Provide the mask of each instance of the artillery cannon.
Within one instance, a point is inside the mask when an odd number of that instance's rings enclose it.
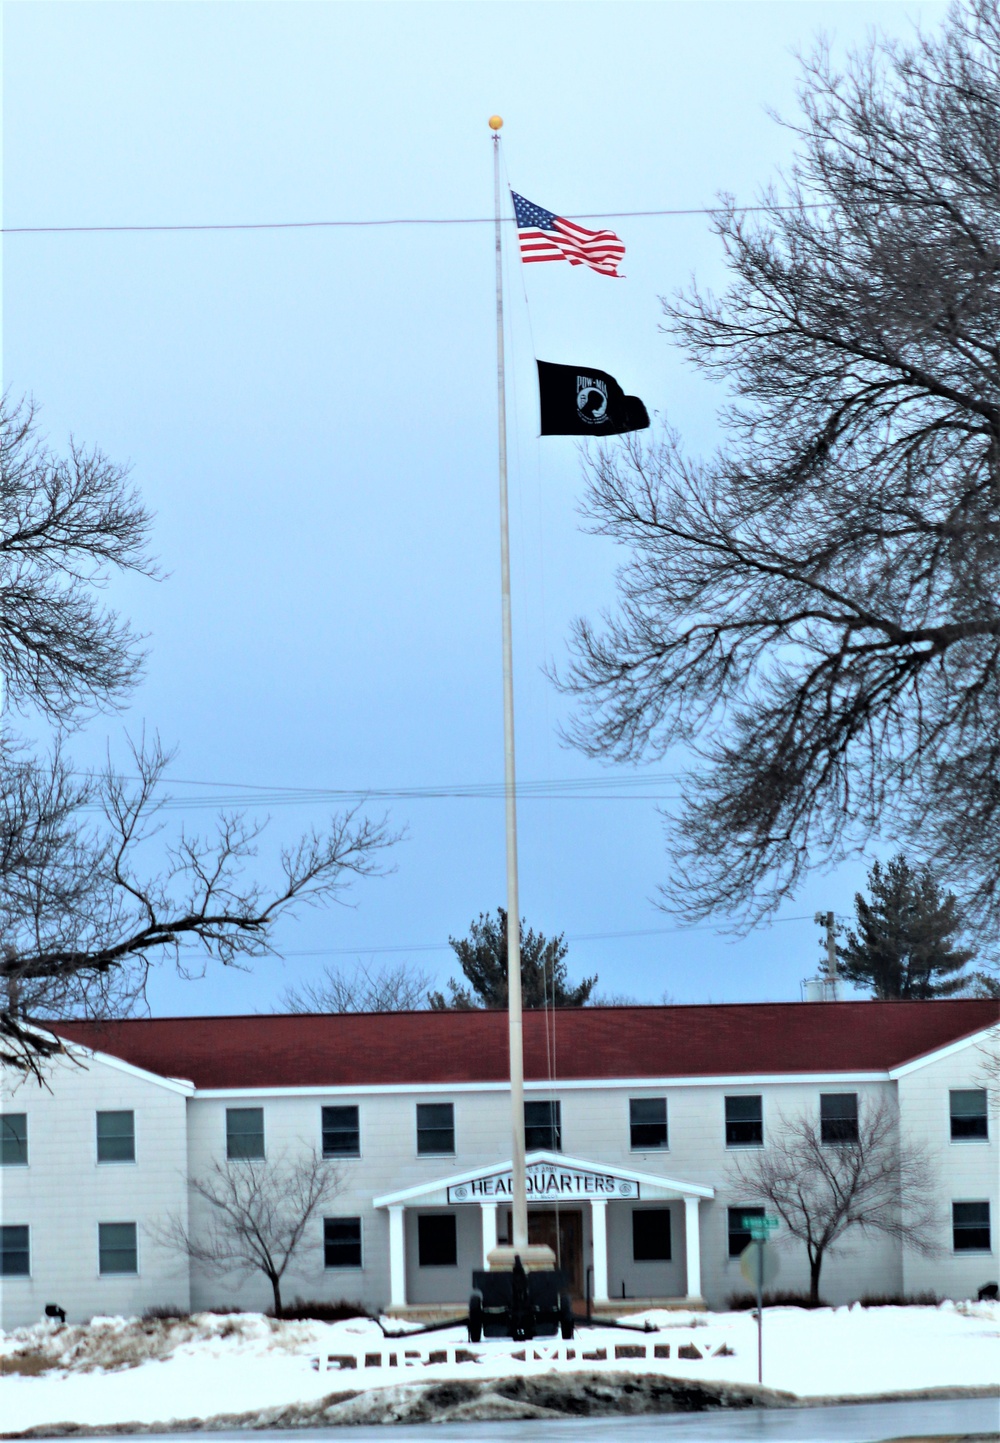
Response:
[[[573,1338],[575,1320],[567,1287],[568,1279],[563,1270],[553,1269],[526,1271],[517,1255],[512,1269],[500,1271],[477,1270],[473,1274],[473,1291],[470,1299],[468,1329],[470,1342],[479,1342],[484,1337],[503,1337],[518,1340],[555,1336],[558,1331],[564,1340]]]

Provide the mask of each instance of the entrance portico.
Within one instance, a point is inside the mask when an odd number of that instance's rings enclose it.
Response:
[[[655,1277],[675,1282],[666,1296],[662,1286],[648,1293],[635,1278],[643,1266],[631,1267],[632,1285],[628,1291],[622,1277],[622,1302],[641,1296],[645,1303],[702,1306],[701,1277],[700,1202],[715,1197],[711,1187],[547,1151],[535,1151],[527,1155],[528,1226],[550,1231],[566,1247],[580,1246],[581,1257],[578,1269],[570,1256],[565,1259],[567,1273],[591,1276],[590,1296],[598,1310],[611,1306],[611,1277],[623,1274],[622,1255],[627,1241],[632,1259],[630,1231],[636,1226],[630,1214],[645,1211],[641,1236],[654,1238],[652,1257],[665,1259],[663,1266],[646,1269]],[[455,1233],[470,1241],[470,1209],[479,1213],[479,1240],[469,1266],[486,1267],[487,1254],[506,1234],[511,1196],[511,1164],[503,1162],[435,1180],[372,1199],[375,1207],[388,1211],[390,1242],[390,1311],[407,1312],[432,1300],[419,1297],[411,1276],[418,1263],[411,1244],[408,1258],[407,1211],[421,1215],[455,1213]],[[680,1202],[683,1206],[683,1275],[672,1276],[671,1216]],[[456,1296],[432,1301],[465,1306],[470,1282],[460,1269],[444,1283]],[[661,1250],[656,1252],[655,1229],[665,1228]],[[571,1212],[590,1228],[568,1226]],[[585,1240],[591,1261],[586,1265]]]

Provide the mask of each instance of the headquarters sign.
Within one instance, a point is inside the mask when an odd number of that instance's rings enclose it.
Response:
[[[549,1163],[533,1163],[527,1168],[527,1197],[529,1202],[587,1199],[592,1200],[637,1199],[641,1196],[639,1182],[612,1174],[574,1168],[561,1168]],[[512,1192],[512,1172],[508,1170],[489,1173],[448,1187],[448,1204],[477,1203],[510,1200]]]

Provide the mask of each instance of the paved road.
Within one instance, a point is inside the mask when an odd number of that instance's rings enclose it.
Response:
[[[737,1443],[737,1439],[760,1443],[880,1443],[884,1440],[987,1438],[1000,1439],[1000,1406],[995,1398],[873,1404],[787,1410],[741,1410],[692,1415],[659,1415],[646,1417],[466,1424],[383,1426],[357,1428],[214,1433],[212,1443],[290,1443],[296,1436],[304,1443],[334,1440],[338,1443],[462,1443],[590,1443],[682,1443]],[[191,1443],[192,1433],[157,1436],[157,1443]],[[106,1442],[121,1443],[120,1434]]]

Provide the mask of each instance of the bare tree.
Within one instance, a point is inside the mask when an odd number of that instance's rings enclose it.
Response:
[[[986,1093],[989,1107],[994,1116],[1000,1117],[1000,1026],[996,1026],[991,1029],[986,1041],[978,1046],[979,1060],[974,1078]]]
[[[0,733],[0,1060],[40,1077],[43,1060],[62,1048],[43,1023],[58,1017],[124,1015],[142,1002],[148,968],[157,957],[172,958],[182,970],[215,961],[242,966],[271,952],[275,924],[299,905],[341,902],[352,879],[381,873],[381,852],[395,840],[386,823],[350,809],[279,852],[273,881],[268,887],[247,875],[264,827],[239,813],[221,814],[211,834],[162,835],[170,799],[161,788],[169,758],[158,744],[131,746],[134,774],[122,775],[112,765],[84,774],[74,771],[58,740],[48,756],[34,753],[4,729]],[[114,571],[158,574],[145,549],[151,518],[128,481],[128,469],[72,444],[67,457],[56,457],[38,438],[31,405],[14,406],[0,402],[0,666],[3,708],[38,713],[62,733],[89,711],[119,707],[142,673],[141,639],[97,597]]]
[[[358,961],[351,973],[328,964],[318,980],[305,982],[285,989],[279,1002],[280,1010],[291,1013],[383,1013],[427,1009],[430,975],[406,962],[375,965]]]
[[[762,197],[763,216],[750,216],[726,200],[717,224],[732,282],[721,298],[693,290],[665,303],[667,326],[699,369],[730,388],[721,448],[707,460],[689,459],[672,433],[648,446],[635,436],[591,456],[586,514],[594,530],[630,548],[619,578],[619,609],[600,627],[578,621],[564,686],[582,700],[573,740],[591,756],[635,762],[686,744],[694,757],[681,818],[670,830],[674,860],[664,899],[689,921],[726,910],[746,926],[772,911],[811,867],[837,860],[873,835],[914,844],[958,893],[972,922],[1000,929],[1000,217],[1000,13],[994,0],[957,0],[942,31],[906,46],[882,39],[839,72],[823,49],[803,70],[800,154],[785,186]]]
[[[599,993],[592,993],[585,1006],[603,1008],[613,1008],[647,1006],[652,1004],[642,1002],[632,994],[622,991],[611,991]]]
[[[585,1005],[589,1007],[634,1007],[667,1006],[675,1004],[676,999],[668,990],[664,990],[657,1002],[640,999],[632,994],[622,991],[613,991],[598,993],[592,993]]]
[[[249,1276],[260,1271],[271,1284],[275,1317],[282,1316],[281,1283],[293,1259],[322,1246],[320,1229],[311,1226],[343,1188],[343,1168],[312,1150],[290,1159],[284,1155],[275,1159],[229,1159],[215,1162],[205,1175],[188,1180],[193,1194],[209,1206],[209,1218],[206,1227],[185,1226],[175,1215],[153,1231],[158,1241],[216,1273]]]
[[[66,726],[84,710],[118,705],[140,677],[143,660],[141,641],[115,611],[99,603],[97,595],[114,571],[158,575],[146,548],[152,518],[128,480],[128,468],[113,463],[98,450],[85,451],[72,442],[67,458],[54,455],[37,437],[34,408],[29,404],[14,405],[5,396],[0,402],[0,672],[5,706],[21,711],[36,707],[50,720]]]
[[[381,853],[396,839],[384,820],[371,820],[355,808],[333,818],[325,831],[314,831],[278,852],[275,883],[269,888],[245,874],[256,855],[263,827],[238,813],[221,815],[209,837],[181,831],[171,839],[162,835],[169,797],[158,789],[169,759],[157,743],[132,747],[133,775],[123,776],[109,764],[100,773],[74,774],[59,751],[43,762],[0,741],[0,932],[5,946],[0,961],[0,1060],[39,1076],[42,1059],[61,1049],[57,1039],[43,1030],[44,1020],[75,1015],[121,1015],[142,1001],[149,966],[158,958],[172,959],[183,972],[212,960],[236,967],[274,952],[274,924],[302,904],[325,905],[343,901],[353,880],[383,873]]]
[[[924,1255],[933,1256],[936,1219],[932,1168],[925,1151],[916,1146],[901,1147],[897,1110],[886,1102],[860,1102],[856,1130],[842,1126],[840,1139],[824,1140],[822,1127],[809,1117],[780,1118],[774,1137],[762,1151],[738,1160],[733,1166],[731,1181],[749,1201],[764,1203],[778,1214],[790,1237],[805,1245],[810,1271],[810,1301],[818,1305],[821,1269],[826,1256],[843,1250],[843,1239],[850,1231],[887,1236]]]

